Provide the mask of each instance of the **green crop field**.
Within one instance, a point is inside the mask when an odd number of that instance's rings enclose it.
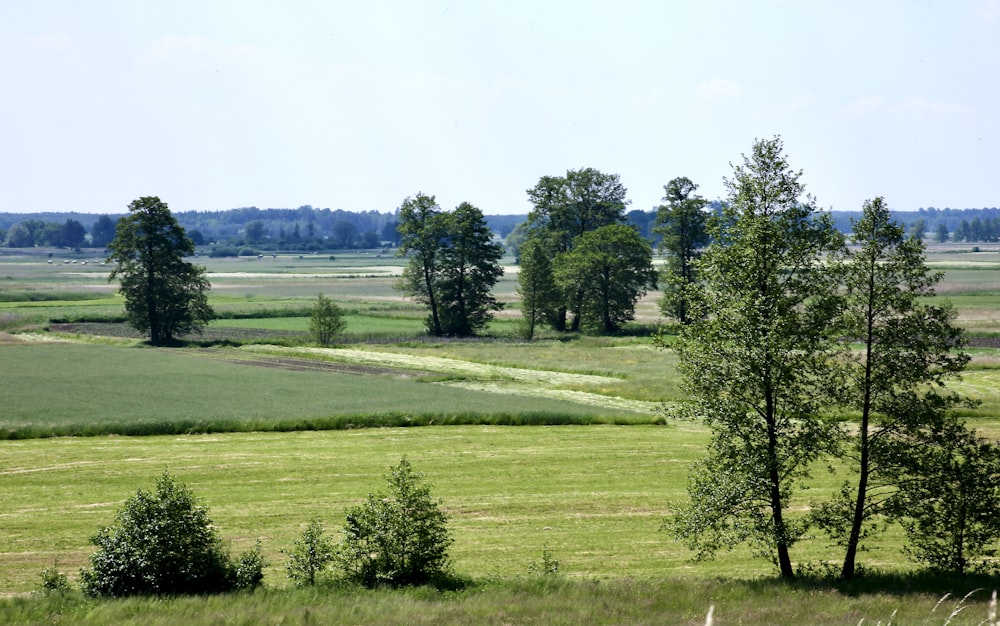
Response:
[[[809,623],[818,611],[824,623],[888,623],[943,623],[949,616],[931,612],[943,590],[965,594],[974,581],[916,584],[913,576],[898,528],[876,538],[860,559],[873,572],[891,573],[870,583],[878,591],[858,594],[769,583],[773,567],[742,549],[701,564],[659,529],[675,501],[684,497],[688,465],[701,454],[708,434],[700,425],[666,419],[663,410],[684,399],[673,352],[654,348],[647,332],[662,322],[653,292],[639,302],[635,331],[611,338],[545,333],[533,343],[517,340],[516,274],[509,272],[496,291],[509,304],[480,340],[431,342],[423,332],[424,309],[392,289],[403,265],[391,255],[357,254],[197,260],[208,266],[211,303],[221,315],[198,344],[166,350],[144,346],[121,326],[122,304],[96,255],[65,254],[48,263],[44,255],[0,255],[0,595],[18,596],[38,586],[40,570],[55,564],[73,578],[92,550],[88,539],[138,487],[149,487],[165,468],[193,488],[236,553],[259,539],[270,562],[265,581],[273,590],[249,596],[108,603],[16,597],[0,603],[0,622],[47,623],[63,616],[66,623],[218,623],[221,615],[236,615],[234,622],[460,623],[703,623],[708,605],[717,605],[718,623]],[[454,570],[479,582],[472,591],[395,593],[331,590],[323,597],[286,589],[282,554],[312,516],[337,534],[346,508],[382,486],[382,474],[404,454],[424,473],[452,519]],[[992,341],[1000,332],[1000,255],[995,249],[974,253],[931,247],[929,263],[946,274],[938,291],[954,302],[960,323],[973,333],[972,364],[954,388],[983,402],[964,414],[984,433],[1000,439],[1000,355]],[[348,329],[339,345],[324,350],[310,345],[306,312],[321,291],[347,312]],[[821,536],[810,536],[792,552],[800,564],[836,560],[840,551]],[[818,467],[798,510],[833,492],[840,478]],[[538,582],[526,576],[545,548],[560,562],[561,578]],[[982,623],[987,596],[979,593],[951,623]],[[957,596],[942,604],[949,613],[961,600]]]

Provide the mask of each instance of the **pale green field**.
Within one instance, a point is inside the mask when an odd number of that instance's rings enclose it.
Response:
[[[0,592],[25,591],[36,585],[40,570],[55,563],[73,575],[93,550],[87,540],[138,487],[150,488],[164,468],[189,485],[209,508],[215,523],[237,552],[260,538],[273,567],[267,571],[267,584],[283,586],[282,555],[311,517],[323,519],[334,535],[343,524],[343,509],[382,487],[385,470],[405,454],[417,470],[423,471],[450,516],[456,540],[452,552],[456,572],[473,577],[523,575],[547,545],[568,576],[600,579],[674,576],[750,578],[774,574],[771,566],[740,549],[707,563],[693,563],[688,552],[659,529],[673,502],[683,498],[688,465],[700,455],[708,434],[699,426],[682,424],[667,426],[510,427],[460,426],[289,433],[248,433],[159,437],[94,437],[0,442],[0,477],[4,531],[0,538]],[[866,566],[908,570],[895,535],[889,534],[861,557]],[[839,551],[820,538],[798,545],[792,555],[801,562],[838,558]],[[836,483],[833,476],[819,471],[810,498],[830,493]]]

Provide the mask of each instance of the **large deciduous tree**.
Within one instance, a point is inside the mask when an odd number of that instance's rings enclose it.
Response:
[[[552,257],[572,249],[575,239],[586,232],[608,225],[622,223],[627,204],[626,191],[616,174],[605,174],[593,168],[586,168],[578,170],[568,170],[565,176],[543,176],[535,186],[526,192],[534,208],[529,214],[529,226],[532,231],[546,233],[544,241],[551,246],[550,253]],[[558,330],[567,330],[567,311],[580,311],[584,293],[577,291],[565,294],[565,300],[549,322]],[[575,315],[571,324],[571,330],[579,330],[582,319]]]
[[[969,359],[960,349],[963,344],[962,331],[953,325],[954,312],[950,305],[929,300],[943,274],[929,272],[924,259],[924,244],[920,238],[907,237],[902,226],[894,222],[882,197],[864,203],[861,219],[854,223],[854,247],[846,249],[837,264],[843,273],[844,289],[841,335],[862,344],[861,350],[847,350],[842,362],[843,405],[861,416],[857,430],[851,434],[853,464],[857,474],[853,484],[845,484],[838,498],[819,508],[819,520],[846,548],[841,577],[849,579],[855,575],[857,553],[872,518],[882,515],[893,498],[898,496],[899,480],[914,473],[902,464],[924,432],[937,432],[950,420],[947,411],[963,400],[943,386],[945,381],[958,375]],[[933,441],[925,441],[917,447],[940,447]]]
[[[694,194],[698,186],[685,176],[671,180],[664,188],[663,204],[658,209],[654,231],[661,236],[660,249],[667,253],[667,264],[663,271],[663,294],[660,304],[661,311],[685,324],[690,322],[687,299],[684,293],[696,280],[694,261],[708,242],[706,206],[706,200]]]
[[[692,322],[683,328],[676,345],[680,370],[696,411],[713,430],[706,457],[692,468],[689,486],[690,501],[671,522],[674,534],[704,555],[746,541],[777,563],[782,577],[794,577],[789,550],[804,530],[804,524],[788,516],[790,500],[813,463],[838,442],[836,428],[818,415],[829,393],[827,357],[836,337],[832,329],[836,312],[837,278],[824,264],[824,256],[843,244],[828,215],[818,213],[799,180],[801,174],[789,168],[779,138],[757,141],[726,183],[729,193],[725,213],[710,226],[711,243],[696,264],[700,279],[689,304]]]
[[[130,324],[139,331],[148,335],[150,342],[157,345],[172,341],[178,334],[199,330],[214,318],[214,312],[208,304],[206,293],[210,287],[203,268],[185,261],[184,257],[194,253],[194,244],[170,212],[166,204],[156,197],[142,197],[129,204],[129,214],[118,222],[115,238],[109,245],[109,260],[117,264],[110,274],[109,280],[120,280],[120,293],[124,296],[126,313]]]
[[[609,333],[617,332],[624,322],[634,319],[635,305],[648,288],[656,288],[656,273],[652,265],[652,252],[650,243],[639,234],[634,227],[624,224],[612,224],[582,233],[574,241],[572,249],[559,255],[554,262],[554,277],[562,293],[580,294],[574,316],[582,321],[582,326]]]
[[[446,240],[441,250],[441,262],[438,280],[439,304],[441,308],[441,321],[444,334],[451,336],[470,336],[483,329],[493,318],[495,312],[504,306],[492,294],[492,289],[504,272],[499,262],[503,254],[502,245],[493,242],[492,233],[480,209],[467,202],[463,202],[453,211],[442,215],[445,225]]]
[[[492,235],[480,210],[469,203],[463,203],[452,213],[442,211],[432,196],[418,195],[403,202],[399,212],[400,255],[410,254],[410,260],[396,286],[406,294],[426,304],[430,310],[426,324],[429,332],[435,336],[469,336],[482,329],[502,306],[491,294],[492,287],[504,272],[499,263],[503,248],[492,241]]]
[[[407,197],[400,207],[397,230],[400,235],[399,256],[409,255],[410,259],[396,287],[409,296],[427,305],[430,310],[427,322],[428,332],[435,336],[443,336],[444,332],[441,322],[437,292],[437,274],[440,262],[439,255],[444,242],[444,227],[441,208],[437,204],[434,197],[419,193],[414,197]]]

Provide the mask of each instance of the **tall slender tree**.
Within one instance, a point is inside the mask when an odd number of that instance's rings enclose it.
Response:
[[[684,292],[694,284],[696,277],[694,261],[708,242],[707,215],[704,210],[707,201],[694,193],[699,187],[686,177],[672,179],[664,188],[663,204],[658,209],[654,232],[661,236],[660,249],[667,253],[667,264],[663,271],[663,295],[660,303],[661,311],[685,324],[690,322],[687,299]]]
[[[674,534],[704,555],[747,541],[778,564],[782,578],[795,576],[789,550],[805,529],[803,522],[788,517],[790,501],[813,462],[832,449],[837,440],[835,427],[819,416],[827,394],[827,357],[835,338],[832,328],[836,312],[837,280],[824,264],[824,256],[841,245],[841,239],[827,215],[818,213],[799,180],[801,173],[789,168],[779,138],[757,141],[726,183],[729,193],[725,214],[711,225],[712,242],[696,264],[701,279],[690,303],[692,323],[684,327],[676,344],[683,381],[693,400],[693,410],[711,427],[712,436],[706,457],[692,469],[689,490],[690,501],[671,522]]]
[[[437,290],[436,275],[439,268],[439,256],[445,237],[442,212],[434,197],[419,193],[414,197],[405,199],[400,208],[397,229],[400,235],[400,243],[397,255],[401,256],[409,254],[410,260],[396,286],[406,294],[426,304],[431,309],[426,323],[429,333],[435,336],[442,336],[444,332],[440,317]]]
[[[493,242],[492,234],[480,209],[467,202],[463,202],[453,211],[444,215],[446,241],[441,250],[441,258],[438,286],[441,323],[444,334],[451,336],[470,336],[481,330],[493,319],[494,313],[502,308],[503,304],[492,295],[492,288],[505,271],[499,262],[503,254],[502,245]]]
[[[883,514],[887,503],[896,494],[900,471],[899,444],[905,440],[908,448],[920,431],[948,421],[947,411],[963,400],[942,385],[962,371],[969,357],[960,350],[963,343],[962,330],[953,325],[954,311],[948,303],[929,301],[943,274],[929,271],[925,263],[923,239],[906,236],[903,227],[893,221],[884,199],[879,197],[864,204],[861,218],[853,224],[855,246],[845,250],[838,261],[845,285],[841,335],[862,344],[861,350],[847,350],[842,360],[843,404],[861,415],[858,427],[851,437],[856,481],[844,485],[839,497],[819,508],[819,521],[846,546],[841,576],[848,580],[856,574],[856,555],[872,519]]]
[[[204,268],[185,261],[184,257],[194,254],[194,244],[170,212],[168,206],[157,197],[142,197],[129,204],[129,214],[118,221],[114,240],[109,245],[109,260],[117,264],[110,274],[109,280],[120,280],[120,293],[125,297],[125,310],[130,324],[139,331],[147,334],[151,343],[155,345],[169,342],[181,333],[199,330],[214,318],[214,312],[208,303],[206,293],[210,287]]]
[[[518,277],[519,286],[517,292],[521,300],[521,312],[523,320],[525,337],[530,340],[534,337],[538,325],[544,321],[559,304],[561,300],[553,274],[552,261],[548,246],[537,236],[524,241],[519,248],[520,263]]]

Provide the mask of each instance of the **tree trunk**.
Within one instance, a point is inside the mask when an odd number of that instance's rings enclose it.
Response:
[[[860,445],[859,479],[851,528],[847,544],[841,575],[842,580],[851,580],[856,572],[856,555],[858,550],[866,503],[867,485],[870,473],[870,456],[869,429],[872,399],[872,363],[873,357],[875,313],[874,307],[875,289],[874,275],[875,269],[874,263],[869,269],[868,294],[868,304],[866,312],[866,339],[864,387],[862,406],[862,416],[859,435]]]

